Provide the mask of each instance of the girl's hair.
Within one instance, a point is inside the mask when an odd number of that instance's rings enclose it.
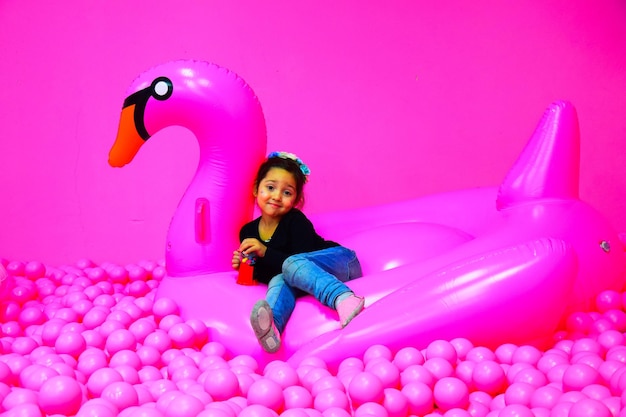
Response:
[[[254,187],[255,191],[258,191],[259,184],[267,175],[271,168],[281,168],[292,174],[296,183],[296,195],[295,206],[301,208],[304,204],[304,196],[303,189],[307,179],[302,167],[304,164],[293,159],[270,155],[267,160],[260,165],[255,178]]]

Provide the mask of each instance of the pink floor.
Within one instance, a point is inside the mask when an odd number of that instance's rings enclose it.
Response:
[[[8,274],[0,316],[2,327],[0,366],[0,392],[2,416],[36,416],[51,415],[151,417],[155,416],[252,417],[280,416],[309,417],[444,415],[448,417],[599,417],[626,416],[626,341],[626,294],[607,290],[597,295],[595,311],[574,313],[568,318],[565,328],[556,331],[552,348],[543,351],[524,345],[503,344],[493,351],[460,338],[448,341],[436,340],[422,350],[409,345],[395,353],[381,345],[371,346],[363,357],[352,357],[342,362],[338,369],[329,369],[324,362],[310,357],[294,368],[279,360],[262,365],[249,355],[231,356],[222,345],[208,340],[206,325],[198,320],[183,320],[177,313],[178,307],[164,298],[153,304],[154,294],[166,270],[159,263],[144,261],[124,266],[80,260],[74,265],[54,267],[41,263],[1,260]]]

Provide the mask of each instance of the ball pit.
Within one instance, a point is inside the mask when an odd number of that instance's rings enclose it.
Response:
[[[410,344],[396,351],[381,345],[370,345],[364,354],[344,359],[335,371],[319,358],[308,357],[295,366],[279,359],[263,365],[250,355],[232,354],[221,344],[209,339],[207,327],[197,320],[183,320],[176,304],[166,298],[153,302],[163,276],[162,263],[146,262],[124,266],[109,264],[96,265],[84,259],[71,266],[51,267],[38,262],[1,261],[0,274],[8,275],[4,281],[7,297],[0,302],[1,335],[0,340],[0,410],[3,416],[92,416],[153,417],[265,417],[428,416],[463,417],[622,417],[626,415],[626,295],[611,289],[598,293],[594,310],[573,312],[555,333],[550,347],[542,351],[531,345],[503,344],[494,349],[474,345],[468,339],[437,340],[420,349]]]

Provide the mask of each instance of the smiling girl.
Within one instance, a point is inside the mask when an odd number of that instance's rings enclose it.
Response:
[[[260,217],[243,226],[240,232],[240,247],[233,253],[232,264],[234,269],[238,269],[243,255],[255,257],[254,278],[259,282],[268,284],[266,298],[257,302],[252,309],[250,321],[255,334],[264,350],[271,353],[278,351],[281,343],[281,335],[295,307],[296,299],[307,294],[312,295],[323,304],[337,311],[343,328],[364,308],[364,299],[355,295],[345,283],[361,276],[361,267],[355,252],[332,241],[328,241],[318,235],[309,219],[299,209],[304,202],[303,189],[310,172],[307,166],[294,154],[282,152],[272,152],[260,166],[255,180],[253,193],[261,213]]]

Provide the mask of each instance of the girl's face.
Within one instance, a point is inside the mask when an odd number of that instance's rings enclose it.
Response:
[[[281,168],[275,167],[269,170],[267,174],[260,182],[255,193],[256,200],[263,216],[279,219],[293,208],[296,202],[297,197],[296,190],[296,181],[293,174]]]

